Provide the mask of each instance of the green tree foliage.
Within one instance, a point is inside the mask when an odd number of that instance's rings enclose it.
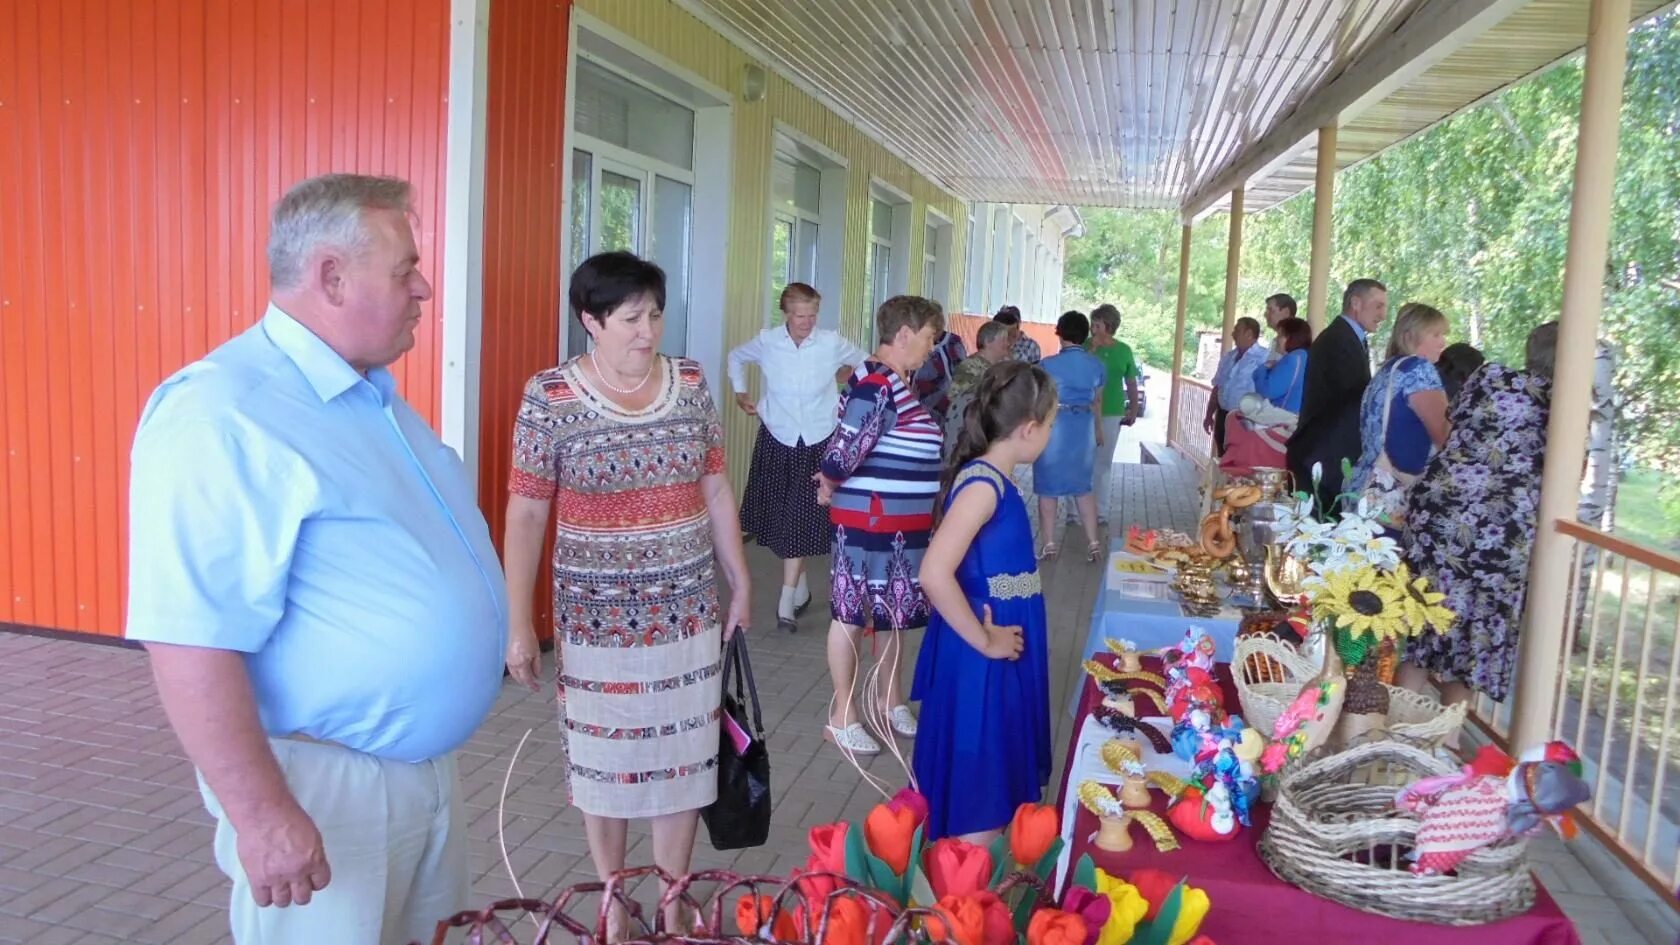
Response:
[[[1338,176],[1331,309],[1337,306],[1339,287],[1355,277],[1379,277],[1390,287],[1393,302],[1428,301],[1449,314],[1456,340],[1471,341],[1496,360],[1520,366],[1527,332],[1559,314],[1582,80],[1579,57],[1523,83]],[[1680,90],[1680,14],[1669,13],[1631,32],[1602,332],[1622,353],[1617,382],[1623,402],[1620,423],[1636,462],[1672,472],[1680,469]],[[1087,210],[1085,237],[1070,243],[1064,286],[1065,304],[1083,308],[1104,300],[1117,303],[1126,319],[1121,332],[1151,365],[1171,364],[1180,225],[1175,213]],[[1288,291],[1305,303],[1314,195],[1309,192],[1246,220],[1239,288],[1241,314],[1259,315],[1268,294]],[[1207,217],[1194,228],[1186,344],[1199,329],[1217,329],[1221,323],[1228,217]]]

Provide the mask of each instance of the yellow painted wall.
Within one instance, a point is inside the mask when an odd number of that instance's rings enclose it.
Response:
[[[726,283],[725,335],[728,348],[742,343],[761,327],[768,286],[769,192],[775,127],[778,121],[843,156],[849,172],[840,299],[823,303],[839,305],[841,331],[867,348],[873,340],[872,312],[868,311],[864,277],[871,177],[911,195],[909,291],[933,296],[951,309],[960,307],[967,234],[967,204],[933,185],[892,154],[777,73],[767,69],[767,95],[755,104],[739,98],[743,67],[753,60],[743,51],[670,0],[577,0],[575,7],[716,86],[731,92],[733,137],[732,199]],[[926,208],[931,205],[954,222],[948,285],[930,292],[922,284]],[[744,482],[757,424],[735,409],[724,411],[729,463],[738,489]],[[727,378],[709,378],[712,384],[727,387]]]

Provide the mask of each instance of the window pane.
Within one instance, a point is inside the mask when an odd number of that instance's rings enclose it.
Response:
[[[574,128],[581,133],[685,169],[693,168],[694,111],[626,79],[587,59],[579,59],[576,72],[576,88],[573,114]]]
[[[640,226],[642,194],[642,181],[638,178],[630,177],[604,170],[601,175],[601,206],[600,241],[597,252],[622,250],[640,254]]]
[[[795,162],[785,155],[778,153],[774,155],[772,167],[771,186],[772,208],[783,209],[794,206],[794,196],[796,171]]]
[[[663,353],[674,356],[682,356],[687,354],[687,301],[689,288],[692,223],[692,193],[688,184],[657,175],[655,182],[650,258],[664,270],[666,277],[666,302],[664,310],[664,331],[660,348]]]
[[[891,247],[881,244],[872,244],[871,253],[873,260],[873,308],[878,308],[889,296],[889,287],[891,283]]]
[[[877,304],[875,289],[876,281],[876,259],[875,246],[871,243],[865,257],[865,270],[864,279],[866,291],[867,314],[872,320]]]
[[[574,269],[591,254],[589,217],[591,204],[590,183],[592,175],[592,155],[586,151],[574,150],[571,186],[570,235],[572,265]]]
[[[924,232],[924,254],[928,256],[936,255],[938,244],[938,227],[934,223],[930,222],[925,225]]]
[[[928,298],[937,299],[943,295],[943,287],[936,286],[936,261],[930,258],[925,261],[924,265],[923,296]]]
[[[795,203],[801,209],[813,215],[820,214],[820,203],[821,175],[818,169],[808,164],[800,163],[796,165],[795,192]]]
[[[772,256],[769,285],[769,311],[772,325],[778,320],[777,311],[781,292],[788,283],[797,279],[793,266],[794,221],[779,215],[773,220],[772,235]]]
[[[807,220],[799,220],[798,225],[797,251],[795,255],[794,279],[815,285],[818,277],[818,247],[819,225]]]
[[[574,150],[571,189],[569,232],[572,271],[576,269],[592,252],[590,222],[592,200],[591,187],[593,156],[587,151]],[[575,316],[566,319],[567,353],[577,355],[587,350],[588,336]],[[569,271],[564,281],[569,282]]]
[[[877,200],[871,200],[871,212],[872,216],[871,229],[872,235],[879,239],[888,240],[892,239],[892,208],[884,202]]]

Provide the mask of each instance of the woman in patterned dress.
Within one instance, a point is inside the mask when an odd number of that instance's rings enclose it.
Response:
[[[540,657],[530,609],[548,518],[556,524],[552,566],[558,696],[572,802],[583,811],[592,858],[601,878],[624,868],[628,819],[651,818],[654,862],[674,877],[688,872],[699,810],[716,799],[722,640],[747,626],[749,587],[735,504],[725,468],[720,420],[701,369],[695,362],[658,354],[666,283],[661,269],[626,252],[592,256],[574,273],[569,290],[571,308],[593,341],[593,351],[535,375],[526,386],[515,432],[504,558],[511,605],[507,664],[515,679],[535,691]],[[720,562],[732,594],[727,615],[720,613],[714,561]],[[614,936],[626,934],[622,910],[612,916]]]
[[[928,544],[941,469],[942,432],[939,423],[907,386],[943,328],[943,310],[937,302],[915,296],[896,296],[882,303],[876,315],[878,347],[873,357],[857,368],[840,403],[840,421],[819,468],[819,502],[829,505],[835,529],[832,556],[831,603],[833,620],[828,638],[828,660],[835,689],[826,734],[847,754],[877,754],[882,748],[857,716],[859,638],[865,624],[886,635],[875,695],[880,704],[867,714],[883,736],[915,737],[917,720],[899,699],[904,644],[900,632],[926,627],[930,611],[919,581],[920,564]]]
[[[1402,545],[1407,564],[1447,597],[1443,603],[1459,617],[1454,628],[1442,634],[1431,628],[1409,642],[1400,674],[1401,685],[1425,692],[1430,673],[1440,679],[1443,702],[1465,701],[1473,689],[1501,701],[1509,691],[1515,664],[1537,516],[1557,338],[1556,321],[1537,327],[1528,337],[1525,372],[1488,362],[1469,377],[1454,400],[1448,441],[1409,492]]]

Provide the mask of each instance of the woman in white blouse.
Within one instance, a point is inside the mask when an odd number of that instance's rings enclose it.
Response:
[[[818,505],[815,478],[819,462],[837,422],[838,386],[868,354],[835,331],[816,328],[821,295],[807,283],[790,283],[782,292],[779,303],[785,324],[765,330],[729,353],[726,365],[740,409],[761,419],[740,514],[742,529],[783,560],[783,578],[778,607],[778,629],[795,631],[797,617],[810,603],[805,559],[829,553],[834,536],[828,510]],[[764,395],[755,403],[747,392],[746,365],[757,364],[764,378]]]

